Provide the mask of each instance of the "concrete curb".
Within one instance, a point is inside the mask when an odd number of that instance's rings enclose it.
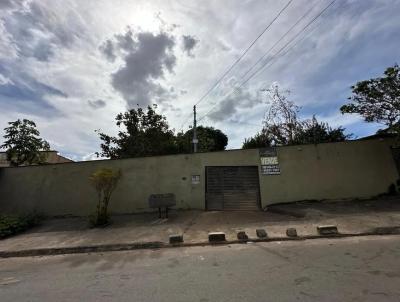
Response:
[[[245,244],[248,242],[252,242],[256,243],[261,242],[292,241],[301,241],[319,239],[337,239],[351,237],[376,236],[379,235],[400,235],[400,226],[396,227],[382,227],[373,229],[372,231],[360,233],[341,233],[330,235],[311,235],[292,237],[277,237],[255,238],[250,238],[247,240],[232,240],[213,242],[206,241],[200,242],[187,242],[170,244],[162,242],[144,242],[120,244],[111,244],[71,247],[49,248],[29,249],[25,250],[5,251],[0,251],[0,258],[28,257],[37,256],[43,256],[86,253],[94,253],[118,251],[125,251],[143,249],[157,249],[166,248],[187,247],[238,244]]]

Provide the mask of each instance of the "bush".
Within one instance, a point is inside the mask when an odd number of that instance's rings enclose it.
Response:
[[[109,223],[108,206],[112,193],[116,187],[119,180],[121,176],[120,170],[115,171],[111,169],[107,168],[103,168],[98,170],[90,176],[90,180],[92,184],[95,188],[97,192],[98,200],[97,209],[95,214],[89,217],[89,221],[91,225],[95,227],[100,226],[104,226]]]
[[[43,217],[34,213],[26,215],[0,215],[0,238],[4,238],[24,231],[30,228],[39,224]]]

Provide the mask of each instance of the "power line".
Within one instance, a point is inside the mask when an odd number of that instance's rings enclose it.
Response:
[[[225,72],[209,90],[197,101],[195,105],[197,105],[204,100],[205,97],[220,83],[223,79],[241,60],[247,53],[251,48],[259,39],[271,26],[279,17],[286,9],[292,2],[294,0],[289,0],[288,2],[268,25],[258,36],[246,49],[241,55]]]
[[[316,30],[318,26],[313,26],[315,27],[310,30],[309,30],[307,34],[302,37],[302,38],[298,40],[287,50],[282,54],[274,61],[270,62],[272,64],[267,65],[266,68],[270,67],[271,66],[280,58],[284,56],[288,53],[300,43],[305,40],[305,38],[309,37],[311,33],[312,33]],[[342,8],[342,7],[349,3],[345,2],[341,2],[340,6],[337,9],[337,10]]]
[[[241,79],[245,78],[246,75],[261,61],[270,53],[272,49],[273,49],[300,23],[315,7],[315,5],[313,5],[310,9],[297,20],[289,29],[284,35],[282,35],[280,39],[270,48],[244,73],[241,77]]]
[[[313,23],[330,7],[337,1],[333,0],[308,23],[290,40],[281,48],[274,55],[270,60],[268,60],[263,64],[244,81],[237,87],[233,88],[235,89],[224,98],[226,98],[235,93],[238,93],[239,89],[255,76],[269,63],[274,59],[276,59],[277,54],[278,55],[291,43],[301,34]],[[218,104],[217,102],[209,111],[200,118],[198,120],[199,123],[202,120],[210,113],[215,109]],[[252,66],[254,66],[259,62],[255,62],[257,63]]]
[[[239,57],[224,73],[207,91],[194,105],[197,105],[204,100],[211,91],[216,88],[225,77],[241,60],[248,52],[252,47],[261,37],[272,25],[287,8],[293,1],[294,0],[289,0],[287,3],[263,30],[252,42],[246,49]],[[182,125],[181,129],[184,125],[189,120],[190,116],[189,116]]]
[[[280,49],[274,56],[278,55],[279,53],[297,38],[301,34],[313,23],[330,7],[337,1],[335,0],[333,0],[319,13],[308,23],[290,40],[281,48]],[[244,85],[260,71],[270,62],[272,61],[272,59],[268,61],[261,65],[261,67],[257,69],[254,73],[240,85],[240,87]]]

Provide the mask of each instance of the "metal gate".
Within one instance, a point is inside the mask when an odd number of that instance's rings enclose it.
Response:
[[[206,206],[207,210],[258,210],[260,202],[258,168],[257,166],[236,166],[232,167],[206,167]]]

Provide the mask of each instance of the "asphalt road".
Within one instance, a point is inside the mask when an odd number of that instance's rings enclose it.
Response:
[[[301,242],[277,242],[224,246],[181,248],[139,251],[24,258],[0,259],[0,301],[181,301],[368,301],[400,301],[400,236],[378,236],[358,238],[309,240]]]

